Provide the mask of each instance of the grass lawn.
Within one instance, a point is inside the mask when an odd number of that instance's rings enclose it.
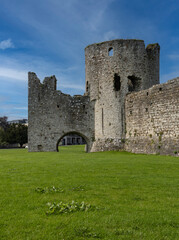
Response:
[[[179,240],[179,158],[166,156],[152,155],[140,155],[121,152],[84,153],[84,146],[72,146],[70,147],[60,147],[59,153],[28,153],[26,149],[10,150],[0,150],[0,240],[83,240],[94,239],[117,240]],[[46,215],[48,209],[47,202],[60,202],[69,203],[73,200],[80,203],[83,201],[96,207],[98,209],[84,212],[65,213],[57,215]],[[41,193],[36,191],[36,188],[47,188],[52,186],[63,189],[63,192],[51,192]]]

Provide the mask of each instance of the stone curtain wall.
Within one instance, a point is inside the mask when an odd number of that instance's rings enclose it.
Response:
[[[153,86],[152,88],[135,93],[132,93],[126,96],[125,108],[126,124],[126,132],[125,149],[132,152],[137,153],[165,154],[169,154],[179,156],[179,77],[168,82],[163,84]]]
[[[89,96],[84,96],[78,95],[73,97],[56,90],[56,80],[55,76],[50,77],[44,79],[43,83],[40,82],[35,73],[29,73],[29,89],[28,112],[28,119],[29,123],[28,134],[28,139],[29,151],[57,151],[57,144],[62,137],[69,133],[76,133],[81,136],[86,140],[88,148],[87,151],[91,151],[92,142],[94,138],[94,115],[93,117],[94,109],[94,102],[90,102]]]

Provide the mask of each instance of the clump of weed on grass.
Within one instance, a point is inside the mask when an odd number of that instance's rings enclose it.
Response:
[[[98,209],[96,207],[89,204],[87,204],[84,202],[79,203],[74,201],[70,202],[72,203],[65,203],[61,202],[57,203],[53,202],[54,203],[47,203],[49,210],[45,213],[48,215],[54,215],[66,213],[71,213],[81,211],[86,211]]]
[[[51,187],[46,187],[44,188],[38,187],[34,190],[39,193],[55,193],[53,192],[61,193],[65,191],[63,189],[58,187],[53,186]]]
[[[144,201],[145,199],[138,196],[136,196],[132,198],[132,200],[137,201]]]
[[[98,239],[102,238],[102,235],[100,233],[96,233],[91,229],[87,227],[80,227],[82,228],[75,229],[75,235],[80,237],[87,238],[98,238]]]
[[[119,236],[120,235],[133,235],[133,230],[131,229],[126,229],[120,228],[122,229],[116,229],[115,231],[115,235]]]
[[[85,186],[81,185],[79,186],[74,187],[73,186],[72,191],[85,191]]]

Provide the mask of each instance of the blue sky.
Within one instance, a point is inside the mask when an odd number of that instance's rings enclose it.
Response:
[[[27,75],[28,71],[36,72],[41,81],[47,76],[56,75],[58,82],[58,88],[64,92],[72,95],[77,94],[83,94],[85,85],[85,66],[84,49],[87,45],[98,42],[120,38],[124,39],[128,38],[143,39],[146,45],[150,43],[159,43],[161,47],[160,70],[160,81],[164,82],[175,77],[179,76],[179,0],[84,0],[27,0],[0,0],[0,107],[0,116],[8,116],[9,120],[27,118],[27,103],[28,91],[27,84]]]

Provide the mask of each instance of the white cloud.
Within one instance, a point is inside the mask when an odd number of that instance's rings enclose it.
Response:
[[[85,89],[84,85],[70,84],[59,84],[60,87],[63,88],[73,89],[82,90],[84,91]]]
[[[27,115],[23,114],[15,114],[9,113],[8,116],[8,121],[15,120],[16,120],[19,119],[17,120],[23,119],[27,119]]]
[[[106,41],[107,41],[118,38],[120,37],[113,31],[109,31],[105,33],[103,38],[105,42]]]
[[[102,4],[101,1],[95,1],[95,0],[91,2],[94,4],[90,5],[89,3],[88,8],[88,15],[87,19],[86,24],[88,24],[91,30],[94,31],[99,31],[101,27],[103,27],[105,24],[106,18],[105,14],[107,10],[110,6],[111,3],[115,1],[113,0],[103,0]]]
[[[0,49],[4,50],[8,48],[14,48],[14,45],[11,39],[6,39],[8,40],[4,40],[0,42]]]
[[[179,70],[175,70],[171,72],[170,73],[161,75],[160,80],[161,78],[161,83],[163,83],[169,80],[173,79],[177,77],[179,77]]]
[[[179,60],[179,54],[172,54],[168,55],[168,57],[172,60]]]
[[[23,70],[19,70],[12,68],[10,68],[0,67],[0,77],[2,77],[6,79],[6,80],[17,81],[23,82],[22,81],[26,82],[28,78],[28,71]],[[57,74],[57,76],[56,77],[60,88],[75,89],[79,90],[83,90],[84,92],[84,85],[77,84],[71,83],[65,78],[63,74],[61,75]],[[44,73],[39,74],[42,76],[43,75],[44,77]]]
[[[9,79],[14,79],[22,81],[27,81],[27,71],[24,71],[11,68],[1,67],[0,68],[0,77],[11,78]]]
[[[75,65],[62,67],[55,63],[51,62],[44,61],[44,59],[38,57],[34,57],[27,55],[16,55],[12,57],[4,56],[0,56],[0,62],[4,63],[0,66],[0,80],[1,84],[6,81],[11,82],[15,82],[18,84],[26,84],[28,79],[28,71],[35,72],[41,81],[42,83],[44,78],[45,77],[49,77],[47,76],[55,75],[57,79],[58,87],[58,89],[64,89],[64,92],[69,91],[69,89],[71,89],[70,93],[72,93],[77,94],[79,90],[81,92],[85,90],[85,83],[79,75],[78,77],[79,66]]]
[[[25,112],[20,110],[23,110],[19,108],[21,107],[18,108],[17,106],[17,108],[13,105],[15,104],[7,104],[2,102],[0,105],[0,116],[7,116],[9,121],[11,120],[18,119],[22,119],[27,118],[27,108],[25,109],[24,107]]]
[[[26,107],[14,107],[15,110],[28,110],[28,108]]]

